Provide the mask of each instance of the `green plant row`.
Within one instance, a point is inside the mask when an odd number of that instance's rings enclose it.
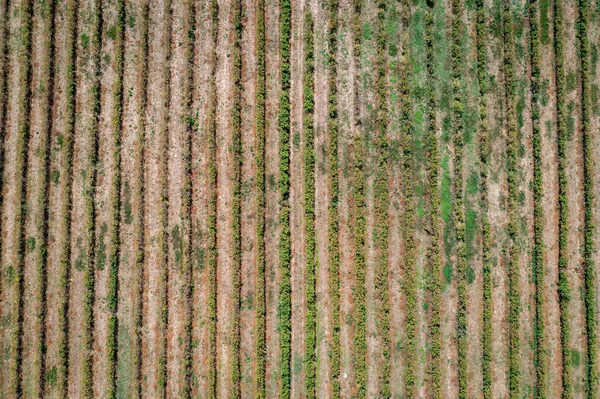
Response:
[[[569,309],[569,305],[571,297],[570,286],[568,279],[568,226],[567,169],[567,156],[566,152],[568,141],[566,106],[566,82],[564,62],[564,48],[563,3],[557,0],[554,4],[554,41],[555,63],[556,95],[558,159],[558,184],[559,196],[558,201],[559,223],[558,267],[559,271],[558,286],[559,299],[562,349],[562,383],[563,387],[562,398],[567,399],[573,396],[572,376],[572,368],[570,344],[571,339]]]
[[[507,155],[508,205],[507,209],[508,215],[508,234],[510,241],[510,246],[507,253],[508,258],[508,298],[509,308],[508,312],[509,330],[509,394],[511,398],[519,397],[520,387],[520,333],[519,329],[520,307],[519,268],[520,249],[517,243],[518,237],[518,199],[519,191],[518,187],[519,173],[518,167],[519,135],[517,123],[515,104],[516,87],[515,66],[513,21],[509,2],[504,5],[502,16],[504,57],[502,66],[505,79],[504,92],[506,107],[507,145]]]
[[[367,367],[366,360],[366,300],[365,277],[366,264],[365,259],[365,236],[366,232],[365,199],[365,146],[360,125],[360,76],[357,72],[353,85],[355,90],[354,107],[354,118],[355,122],[353,142],[354,152],[353,185],[354,219],[354,229],[353,233],[355,253],[354,258],[354,273],[355,283],[353,300],[355,305],[354,326],[354,363],[356,375],[356,398],[366,398]],[[362,10],[362,0],[354,0],[354,12],[352,18],[353,55],[356,65],[361,65],[362,41],[362,24],[361,20]]]
[[[281,68],[280,75],[281,89],[278,120],[278,128],[280,144],[279,177],[280,210],[279,223],[281,229],[279,237],[279,257],[280,279],[278,314],[279,319],[278,326],[280,337],[280,389],[279,396],[284,399],[289,398],[291,394],[291,376],[292,372],[291,363],[291,333],[292,329],[291,320],[292,309],[291,304],[291,243],[290,220],[290,91],[291,72],[290,67],[291,25],[292,6],[291,0],[281,0],[280,5],[280,46]]]
[[[149,3],[141,5],[140,36],[140,49],[139,60],[141,67],[139,82],[140,99],[136,112],[138,120],[138,135],[134,149],[135,168],[134,185],[132,196],[137,203],[136,209],[138,209],[134,222],[134,240],[135,268],[138,279],[136,305],[134,309],[134,320],[136,328],[133,361],[135,371],[132,391],[137,398],[142,396],[142,347],[143,307],[145,248],[145,219],[144,215],[145,195],[145,181],[144,177],[145,163],[144,158],[145,154],[146,130],[145,118],[147,106],[147,95],[149,43]]]
[[[24,286],[25,230],[26,204],[26,186],[27,180],[30,115],[31,72],[32,68],[31,57],[31,39],[32,1],[21,2],[19,33],[18,59],[21,66],[19,70],[18,83],[19,88],[17,125],[18,133],[16,144],[16,158],[15,169],[20,174],[15,179],[15,193],[18,203],[15,213],[16,218],[15,225],[18,230],[14,232],[15,246],[17,250],[13,287],[10,291],[12,295],[9,299],[12,303],[13,315],[16,319],[16,323],[10,326],[11,333],[9,346],[10,350],[9,355],[11,359],[9,369],[9,394],[13,394],[19,398],[22,394],[22,388],[21,373],[22,369],[23,323],[23,294]]]
[[[487,41],[484,0],[477,0],[476,27],[477,72],[479,88],[479,149],[480,171],[480,196],[482,248],[483,256],[483,316],[482,353],[482,365],[483,393],[484,399],[492,399],[492,372],[491,368],[493,352],[492,341],[492,307],[491,248],[491,229],[489,220],[487,216],[488,196],[489,142],[489,131],[487,109],[487,97],[488,81],[486,45]]]
[[[336,58],[338,45],[337,41],[338,29],[338,0],[329,0],[329,27],[328,82],[329,88],[328,101],[329,159],[329,183],[330,201],[328,209],[329,225],[328,237],[329,253],[329,295],[331,303],[332,333],[331,364],[332,379],[331,383],[332,399],[340,399],[340,363],[341,359],[340,342],[340,281],[339,222],[338,203],[339,195],[338,152],[339,141],[338,136],[339,132],[337,102],[337,63]]]
[[[265,0],[258,0],[257,7],[257,78],[256,101],[256,185],[258,190],[256,207],[257,217],[256,239],[257,253],[256,265],[257,269],[256,302],[256,366],[255,395],[257,399],[266,399],[266,394],[266,280],[265,228],[266,222],[266,216],[265,212],[266,202],[265,192],[267,188],[265,176],[266,169],[265,165],[266,135],[266,36],[265,13]]]
[[[546,398],[546,388],[545,384],[547,363],[546,354],[546,337],[543,311],[545,306],[544,295],[544,250],[543,233],[544,223],[543,200],[543,174],[540,120],[540,91],[539,87],[540,79],[540,44],[538,6],[537,0],[529,2],[529,25],[530,29],[529,42],[529,48],[531,71],[531,110],[532,132],[533,164],[534,242],[534,247],[532,253],[533,276],[535,285],[535,306],[534,339],[535,350],[534,357],[534,364],[536,368],[536,379],[535,398]]]
[[[594,217],[594,183],[593,170],[594,166],[593,147],[591,140],[592,130],[591,121],[592,107],[591,103],[590,52],[590,45],[588,35],[588,23],[590,15],[590,5],[588,0],[579,0],[578,8],[579,14],[578,28],[579,56],[581,64],[581,80],[582,84],[581,99],[582,110],[581,117],[583,151],[584,161],[583,175],[584,183],[584,263],[585,295],[584,300],[586,315],[587,353],[588,351],[587,368],[587,398],[594,398],[598,396],[598,386],[600,379],[598,367],[598,346],[596,310],[597,306],[595,295],[596,291],[596,265],[593,257],[594,251],[594,236],[595,232]]]
[[[95,298],[96,219],[96,210],[95,201],[97,185],[97,169],[99,142],[99,131],[101,84],[102,17],[101,1],[97,1],[92,5],[94,14],[90,34],[91,38],[89,50],[86,49],[82,39],[82,44],[81,54],[91,55],[93,64],[91,72],[92,89],[90,104],[92,113],[90,125],[85,127],[92,143],[91,154],[89,154],[87,170],[85,174],[83,191],[84,199],[84,242],[88,243],[86,250],[83,273],[84,289],[84,301],[82,310],[84,327],[83,344],[85,354],[83,359],[82,394],[85,399],[94,397],[93,385],[94,306]]]
[[[390,387],[391,355],[389,281],[388,240],[389,219],[388,158],[388,124],[387,67],[387,9],[385,0],[379,0],[377,4],[376,37],[376,73],[374,85],[376,91],[375,96],[376,113],[375,130],[377,135],[376,139],[377,165],[375,180],[375,213],[374,242],[377,252],[377,257],[375,273],[375,283],[377,306],[377,316],[378,336],[380,337],[381,357],[379,368],[379,393],[381,397],[387,398],[391,397]]]
[[[61,236],[59,257],[60,261],[59,281],[62,289],[59,295],[58,313],[60,318],[61,333],[58,338],[59,354],[59,360],[57,380],[57,395],[61,397],[67,397],[69,368],[69,307],[71,252],[71,219],[73,172],[74,133],[76,110],[75,106],[76,100],[76,55],[78,31],[78,0],[72,0],[68,3],[65,21],[65,29],[67,33],[65,43],[67,51],[66,57],[66,106],[64,111],[65,119],[65,127],[63,132],[64,142],[64,161],[60,171],[60,176],[64,177],[61,182],[60,193],[63,202],[60,211],[61,218],[59,230]]]
[[[403,190],[402,194],[405,204],[405,209],[402,220],[402,238],[405,248],[405,252],[403,268],[404,280],[404,290],[406,299],[405,330],[405,355],[404,380],[406,397],[413,398],[416,386],[414,370],[417,364],[416,341],[416,309],[417,305],[416,256],[415,233],[416,215],[414,193],[415,168],[414,163],[414,142],[412,137],[413,107],[411,100],[413,93],[411,85],[411,55],[409,50],[410,42],[408,32],[401,36],[401,47],[405,55],[399,60],[399,71],[400,75],[398,91],[400,114],[400,139],[403,153],[401,169]],[[402,0],[400,6],[401,29],[412,30],[410,1]]]
[[[107,293],[107,307],[109,311],[107,326],[107,350],[108,354],[106,374],[107,378],[107,398],[116,399],[116,386],[118,346],[118,318],[117,320],[120,244],[121,178],[121,142],[123,111],[123,84],[125,37],[125,27],[126,13],[124,0],[119,0],[116,4],[117,19],[114,40],[114,58],[115,80],[113,88],[113,113],[111,122],[113,146],[113,169],[110,173],[113,177],[110,188],[110,218],[108,235],[109,243],[109,252],[108,256],[109,270]],[[98,237],[101,241],[104,237]]]
[[[241,117],[242,105],[242,55],[241,51],[242,29],[242,11],[241,0],[236,0],[232,4],[234,31],[234,39],[232,55],[233,59],[233,99],[232,122],[233,164],[233,171],[234,179],[232,207],[232,226],[233,248],[232,252],[233,262],[233,304],[235,317],[231,332],[233,357],[232,362],[232,396],[237,398],[241,397],[241,361],[240,357],[241,345],[241,329],[240,325],[241,299],[241,287],[242,283],[241,268],[242,245],[241,240],[241,195],[242,143]]]
[[[216,160],[217,143],[216,138],[216,106],[217,92],[216,81],[218,30],[218,19],[219,9],[217,0],[211,0],[209,12],[211,17],[211,25],[210,30],[212,46],[210,61],[210,69],[209,108],[207,118],[208,164],[208,191],[209,195],[207,207],[207,259],[209,288],[208,301],[209,313],[208,334],[209,338],[208,361],[209,372],[208,381],[208,397],[212,399],[217,398],[217,343],[216,339],[217,325],[217,190],[218,174]]]
[[[306,299],[305,330],[305,386],[307,398],[317,398],[316,390],[317,342],[317,324],[316,319],[317,315],[316,296],[316,271],[318,267],[318,259],[316,253],[315,208],[315,143],[314,120],[314,24],[312,15],[310,11],[305,14],[304,29],[304,49],[305,53],[303,83],[304,88],[303,119],[304,141],[304,205],[306,245],[305,249],[306,269],[305,291]]]
[[[435,87],[434,42],[434,14],[433,5],[426,9],[425,23],[426,57],[427,79],[429,87],[427,91],[427,120],[426,143],[428,150],[427,163],[429,204],[430,208],[430,231],[431,242],[426,252],[429,278],[428,287],[431,303],[431,316],[429,328],[429,333],[431,345],[431,360],[428,371],[432,397],[436,399],[441,398],[441,371],[442,367],[441,358],[441,309],[442,291],[440,245],[441,233],[439,216],[440,208],[440,192],[438,183],[439,179],[440,159],[438,144],[436,115],[437,107]]]
[[[457,253],[456,267],[457,281],[457,328],[456,337],[458,356],[458,398],[463,399],[467,398],[467,371],[468,367],[467,348],[467,260],[464,200],[463,183],[464,127],[463,123],[464,115],[464,105],[462,99],[463,51],[463,5],[461,0],[452,0],[452,12],[453,16],[451,29],[452,45],[452,86],[453,90],[452,121],[454,152],[454,182],[453,186],[454,196],[454,211]]]

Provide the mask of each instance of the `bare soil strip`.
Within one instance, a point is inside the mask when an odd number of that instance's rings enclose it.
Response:
[[[167,289],[168,285],[167,263],[168,259],[167,244],[168,237],[167,224],[167,186],[168,137],[167,133],[168,117],[170,61],[170,16],[171,8],[168,0],[164,2],[150,2],[149,23],[148,54],[148,72],[147,105],[145,127],[145,164],[144,189],[145,211],[144,298],[142,349],[142,396],[159,398],[166,397],[166,356],[168,309]]]
[[[355,59],[352,55],[353,37],[352,38],[353,6],[351,0],[341,0],[338,11],[339,22],[338,35],[339,39],[337,57],[339,138],[339,154],[338,161],[340,166],[339,181],[339,216],[340,224],[339,231],[340,253],[340,387],[340,397],[352,397],[355,391],[354,342],[352,317],[354,313],[353,298],[354,276],[353,269],[354,265],[353,260],[354,251],[353,238],[353,224],[352,177],[350,172],[352,163],[351,157],[354,123],[354,88],[353,81],[354,77]]]
[[[120,194],[122,206],[119,224],[120,228],[119,281],[119,302],[117,314],[118,324],[118,343],[119,353],[117,361],[117,391],[119,396],[130,397],[137,397],[141,396],[142,326],[143,249],[144,241],[144,169],[143,152],[145,132],[144,127],[146,100],[148,18],[148,3],[142,1],[138,4],[128,4],[126,9],[125,46],[123,80],[123,104],[121,170],[122,181]]]
[[[266,44],[267,95],[266,100],[266,118],[267,122],[266,137],[266,159],[265,163],[266,173],[266,222],[265,235],[266,271],[266,344],[267,350],[266,377],[266,397],[275,397],[279,394],[280,358],[280,333],[278,326],[279,285],[281,278],[279,267],[279,254],[278,245],[281,228],[279,222],[280,208],[278,182],[280,177],[279,164],[279,156],[280,144],[277,123],[280,101],[279,97],[281,88],[280,75],[280,10],[278,6],[279,2],[275,0],[266,0],[265,8]]]
[[[25,282],[23,331],[31,331],[33,336],[23,341],[23,358],[22,395],[28,397],[41,397],[44,385],[45,339],[46,293],[47,215],[47,198],[49,178],[49,158],[48,154],[51,123],[50,114],[52,95],[54,87],[53,81],[54,4],[36,3],[33,12],[33,36],[32,61],[33,67],[31,85],[32,89],[31,105],[29,162],[28,169],[35,172],[30,173],[27,184],[27,203],[31,204],[30,211],[26,213],[24,274]]]

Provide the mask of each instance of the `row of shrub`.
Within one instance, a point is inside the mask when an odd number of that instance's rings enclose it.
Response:
[[[24,285],[25,231],[26,203],[26,186],[27,180],[30,115],[31,72],[32,68],[31,57],[31,39],[32,1],[21,2],[19,34],[18,58],[20,66],[18,78],[18,115],[16,120],[18,133],[16,144],[16,158],[15,169],[19,175],[15,178],[15,196],[18,201],[15,213],[16,218],[14,222],[17,229],[14,233],[16,252],[13,286],[11,290],[6,290],[12,293],[9,300],[17,322],[10,327],[11,333],[9,346],[10,350],[9,382],[8,391],[18,397],[22,396],[22,383],[21,379],[23,338],[22,329],[23,325]]]
[[[282,0],[280,4],[280,54],[281,66],[280,75],[281,89],[278,120],[278,128],[280,144],[279,153],[279,181],[280,207],[279,224],[281,229],[279,237],[279,257],[280,279],[278,313],[279,321],[278,326],[280,337],[280,364],[281,370],[280,397],[289,398],[291,394],[291,376],[292,372],[291,363],[291,318],[292,314],[291,297],[291,243],[290,220],[290,109],[290,94],[291,72],[290,56],[291,38],[291,20],[292,10],[291,0]]]
[[[340,345],[340,280],[339,225],[338,202],[339,193],[338,156],[338,135],[339,131],[338,124],[337,95],[337,64],[336,57],[337,53],[338,17],[338,0],[330,0],[329,4],[328,59],[328,117],[329,145],[329,184],[330,200],[328,208],[329,226],[328,235],[329,257],[329,295],[331,303],[332,333],[331,363],[332,381],[332,399],[340,399],[340,362],[341,358]]]
[[[598,386],[600,379],[598,367],[598,351],[597,322],[596,312],[597,306],[595,294],[596,290],[596,266],[593,258],[595,226],[594,219],[594,183],[593,172],[594,168],[593,147],[591,140],[592,131],[591,118],[592,112],[591,95],[592,89],[590,73],[591,69],[590,62],[590,45],[588,35],[588,23],[590,16],[590,4],[588,0],[579,0],[578,7],[579,16],[578,25],[579,56],[581,64],[581,102],[582,110],[581,117],[582,141],[584,161],[583,169],[584,189],[584,267],[585,292],[584,301],[586,312],[586,326],[588,359],[587,364],[587,398],[593,398],[598,396]]]
[[[256,263],[257,271],[256,298],[256,359],[255,396],[259,399],[266,399],[266,315],[266,272],[265,237],[266,178],[265,158],[266,142],[266,36],[265,13],[265,0],[258,0],[256,13],[257,67],[256,110],[256,175],[257,197],[256,209],[257,215],[256,239],[257,253]]]
[[[118,321],[117,316],[118,300],[120,242],[121,180],[121,139],[123,112],[123,89],[125,22],[125,0],[120,0],[115,4],[117,14],[114,38],[114,58],[115,80],[113,86],[113,111],[111,124],[113,145],[113,168],[111,172],[112,178],[110,189],[110,216],[108,236],[109,242],[109,252],[108,256],[109,270],[107,293],[107,308],[109,312],[107,324],[107,367],[106,371],[107,381],[107,398],[116,399],[116,386],[118,346]],[[97,238],[103,241],[103,236]]]
[[[454,199],[454,210],[457,256],[456,264],[457,286],[457,298],[458,302],[456,336],[458,356],[458,397],[462,399],[467,398],[467,372],[468,368],[467,349],[467,257],[463,184],[464,127],[463,123],[464,115],[464,105],[462,99],[463,51],[463,5],[461,0],[452,0],[452,12],[453,16],[451,25],[452,49],[452,86],[453,92],[452,121],[454,152],[454,179],[453,183]]]
[[[303,99],[304,163],[304,189],[305,251],[306,272],[305,285],[306,304],[305,325],[305,374],[306,394],[307,398],[316,398],[316,372],[317,358],[316,353],[317,333],[316,278],[316,271],[318,267],[318,259],[316,253],[315,208],[315,143],[314,120],[314,27],[312,15],[310,11],[305,14],[304,29],[304,52]]]
[[[356,398],[366,398],[367,371],[366,364],[366,296],[365,279],[366,264],[365,259],[366,253],[365,236],[366,232],[365,197],[366,184],[365,179],[365,153],[366,149],[361,126],[360,103],[361,84],[360,74],[356,73],[354,80],[354,119],[355,123],[353,140],[354,158],[353,179],[354,225],[353,238],[355,251],[354,258],[354,270],[355,286],[353,291],[355,308],[354,323],[354,364],[356,375]],[[362,10],[362,0],[353,0],[354,12],[352,18],[353,57],[359,71],[360,70],[362,50],[362,24],[361,20]]]
[[[570,344],[571,338],[569,310],[571,295],[570,285],[568,279],[568,208],[567,187],[568,183],[567,168],[567,152],[568,141],[566,95],[566,87],[564,43],[565,39],[564,28],[563,6],[562,2],[554,2],[554,41],[556,92],[558,177],[559,191],[558,204],[559,220],[558,267],[559,271],[558,286],[559,299],[562,349],[562,374],[563,398],[569,398],[573,396],[572,367]]]
[[[492,395],[492,372],[491,367],[493,350],[492,343],[492,307],[491,248],[491,229],[489,220],[487,216],[488,200],[488,172],[490,151],[489,146],[489,131],[487,109],[488,74],[487,67],[487,36],[486,17],[484,5],[484,0],[477,0],[476,7],[476,41],[477,63],[477,73],[479,89],[479,150],[480,172],[480,198],[479,202],[481,213],[482,254],[483,268],[483,307],[482,362],[482,388],[484,399],[490,399]]]
[[[543,200],[543,174],[540,120],[540,48],[540,42],[538,5],[537,1],[530,1],[529,6],[529,26],[530,30],[529,41],[529,53],[531,69],[531,81],[530,85],[531,97],[532,142],[533,158],[533,178],[534,228],[532,259],[533,276],[535,288],[534,353],[534,364],[536,368],[535,398],[546,398],[546,369],[547,365],[546,354],[546,342],[544,318],[543,313],[545,304],[544,297],[544,250],[543,233],[544,223]]]
[[[442,367],[441,358],[441,308],[442,290],[440,246],[441,233],[440,228],[440,198],[439,181],[440,159],[438,144],[436,116],[437,112],[435,67],[434,62],[434,10],[432,6],[426,8],[425,24],[426,58],[427,80],[429,84],[427,91],[427,127],[425,140],[428,150],[427,160],[428,190],[430,213],[430,234],[431,242],[426,252],[429,276],[428,283],[428,288],[431,304],[431,316],[429,328],[429,333],[431,345],[431,359],[428,371],[432,397],[437,399],[441,398],[441,371]]]
[[[506,113],[507,141],[507,173],[508,195],[507,203],[509,247],[507,251],[508,261],[508,302],[509,308],[508,312],[509,330],[509,393],[511,397],[518,397],[520,390],[520,308],[519,269],[520,249],[518,243],[518,223],[519,170],[518,162],[519,142],[515,98],[517,92],[516,83],[513,22],[510,3],[505,3],[502,13],[503,37],[503,44],[504,54],[502,68],[504,76],[504,97]]]

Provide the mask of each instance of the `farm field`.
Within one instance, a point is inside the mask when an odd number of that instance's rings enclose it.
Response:
[[[0,0],[0,399],[35,398],[269,398],[600,399],[600,0]]]

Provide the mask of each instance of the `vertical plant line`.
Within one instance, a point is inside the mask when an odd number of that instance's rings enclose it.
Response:
[[[338,151],[339,141],[338,136],[339,132],[337,102],[337,62],[336,58],[338,45],[337,41],[338,27],[338,0],[329,0],[329,27],[328,38],[329,42],[328,63],[328,117],[329,143],[329,184],[330,200],[328,208],[329,228],[328,233],[329,255],[329,295],[331,303],[332,333],[331,364],[332,377],[331,381],[332,399],[340,399],[340,362],[341,358],[340,345],[340,270],[339,235],[339,219],[338,208],[339,192]]]
[[[452,117],[454,152],[454,182],[453,186],[454,196],[454,210],[457,256],[456,266],[457,282],[457,318],[456,337],[458,356],[458,398],[463,399],[467,397],[467,305],[467,254],[465,238],[466,233],[465,228],[464,193],[463,182],[464,122],[464,107],[462,95],[463,53],[463,23],[462,19],[463,13],[463,4],[461,0],[452,0],[452,76],[453,80],[452,84],[453,94]]]
[[[144,120],[147,106],[148,60],[149,52],[148,48],[149,26],[149,2],[142,3],[142,14],[140,30],[141,34],[139,59],[142,66],[138,84],[140,93],[139,106],[137,113],[139,120],[138,137],[134,155],[135,161],[136,179],[138,183],[134,185],[133,197],[137,200],[137,206],[138,212],[135,219],[134,231],[135,249],[135,267],[139,277],[138,288],[138,294],[139,300],[134,314],[136,329],[135,334],[136,338],[134,354],[135,376],[135,394],[137,398],[142,398],[142,383],[143,379],[142,366],[143,361],[142,348],[144,312],[143,304],[145,257],[145,214],[144,210],[145,198],[145,180],[144,176],[145,164],[146,125]]]
[[[266,36],[265,13],[265,0],[258,0],[256,21],[257,29],[257,79],[256,104],[256,160],[257,166],[256,183],[258,190],[256,207],[257,217],[256,237],[257,253],[256,263],[257,271],[256,316],[256,347],[255,356],[256,362],[255,393],[256,399],[266,399],[266,393],[266,282],[266,267],[265,236],[266,216],[265,212],[266,202],[265,192],[267,187],[265,183],[266,125]]]
[[[366,366],[366,299],[365,276],[365,236],[366,232],[365,199],[365,146],[362,131],[362,123],[360,114],[361,96],[360,82],[362,29],[361,21],[362,7],[362,0],[354,0],[354,14],[352,18],[353,40],[353,55],[356,68],[356,75],[354,79],[354,129],[353,146],[354,168],[353,174],[354,186],[353,196],[354,206],[354,245],[355,249],[354,260],[354,270],[355,286],[353,291],[355,307],[354,324],[354,364],[356,372],[356,398],[366,398],[367,371]]]
[[[582,84],[581,99],[581,106],[582,142],[584,163],[583,168],[584,192],[584,257],[583,262],[585,286],[585,296],[584,300],[586,317],[587,350],[588,354],[586,375],[587,381],[587,398],[594,398],[598,396],[598,383],[600,379],[598,367],[598,347],[596,310],[597,306],[595,295],[596,291],[596,265],[593,258],[594,250],[594,237],[595,231],[594,220],[594,185],[593,170],[594,166],[593,147],[591,140],[592,132],[591,122],[592,108],[591,104],[590,59],[590,45],[588,35],[588,22],[590,13],[588,0],[579,0],[578,8],[579,12],[578,30],[579,56],[581,64],[581,80]]]
[[[192,138],[198,127],[193,108],[195,85],[194,77],[196,40],[196,5],[194,0],[188,0],[186,4],[186,18],[185,22],[186,32],[185,54],[186,62],[185,76],[186,80],[184,88],[184,111],[186,116],[184,144],[182,157],[183,163],[183,185],[181,194],[182,198],[182,234],[183,238],[182,266],[185,274],[184,293],[184,306],[185,318],[183,343],[184,347],[183,373],[184,377],[182,395],[184,399],[190,399],[192,395],[193,361],[192,351],[193,317],[193,291],[192,232]]]
[[[38,340],[40,344],[40,356],[38,360],[40,365],[40,379],[38,383],[40,393],[44,393],[44,386],[46,371],[46,326],[47,304],[47,255],[48,233],[49,203],[48,205],[50,168],[51,136],[53,125],[52,110],[54,106],[55,56],[55,2],[48,2],[50,20],[49,31],[50,36],[48,52],[48,81],[45,101],[47,105],[46,112],[46,127],[44,133],[45,137],[39,154],[44,166],[39,172],[43,186],[38,193],[37,201],[41,214],[36,221],[36,228],[40,245],[36,249],[36,267],[40,282],[40,289],[36,294],[39,305],[38,316],[40,323],[40,328]]]
[[[416,270],[415,263],[416,259],[415,230],[416,217],[414,197],[414,180],[415,176],[414,157],[414,143],[412,138],[413,124],[413,106],[411,100],[412,91],[411,82],[411,55],[410,48],[411,12],[409,0],[400,0],[400,11],[401,25],[404,29],[401,38],[402,53],[399,63],[400,80],[398,89],[400,113],[400,138],[402,149],[402,192],[405,203],[405,209],[402,218],[402,238],[405,248],[405,254],[403,266],[404,284],[404,290],[406,299],[405,308],[405,338],[406,343],[404,351],[405,358],[404,373],[405,394],[409,398],[413,398],[416,385],[415,379],[416,353],[416,341],[415,337],[416,329],[416,308],[417,304],[416,291]]]
[[[219,9],[217,0],[211,0],[209,13],[211,18],[211,25],[210,30],[212,46],[210,56],[210,70],[209,109],[207,118],[208,166],[208,182],[207,227],[207,257],[209,289],[208,301],[209,313],[209,323],[208,330],[209,342],[208,359],[209,367],[208,398],[215,399],[217,395],[217,344],[216,340],[217,324],[217,210],[217,192],[218,172],[216,162],[217,145],[216,140],[216,108],[217,94],[216,81],[218,33],[218,17]]]
[[[280,36],[281,68],[280,75],[281,83],[280,106],[278,118],[278,127],[280,143],[280,154],[279,165],[280,173],[278,185],[280,193],[281,209],[279,219],[281,230],[279,241],[279,264],[281,279],[280,283],[278,313],[279,318],[278,327],[280,335],[280,359],[281,363],[280,378],[280,397],[284,399],[289,398],[291,394],[291,333],[292,329],[291,320],[291,244],[290,221],[290,102],[290,50],[292,5],[290,0],[280,0]]]
[[[428,191],[431,215],[430,226],[431,243],[427,249],[427,262],[429,266],[428,272],[430,275],[428,283],[431,303],[431,319],[429,329],[431,352],[431,359],[428,372],[430,378],[431,394],[434,399],[441,399],[441,370],[442,366],[441,355],[441,309],[442,291],[440,245],[441,234],[439,217],[440,207],[439,177],[440,159],[438,145],[436,112],[437,108],[436,103],[434,59],[434,5],[433,3],[426,9],[426,53],[427,75],[429,86],[427,93],[427,118],[428,122],[426,144],[428,148]]]
[[[531,71],[531,80],[530,84],[531,98],[532,141],[533,153],[533,163],[534,241],[534,247],[532,253],[533,277],[535,285],[534,356],[534,364],[536,372],[535,398],[546,398],[546,369],[547,365],[546,350],[546,340],[544,318],[544,251],[543,230],[544,226],[543,197],[543,173],[540,120],[540,91],[539,87],[540,81],[540,62],[538,14],[538,0],[529,0],[529,25],[530,29],[529,44]]]
[[[18,398],[22,396],[22,357],[23,335],[23,302],[25,250],[26,187],[28,172],[28,152],[30,132],[30,117],[31,105],[29,100],[31,93],[31,47],[32,31],[31,27],[32,13],[32,2],[28,0],[22,4],[20,30],[19,62],[21,69],[19,79],[18,117],[17,121],[18,131],[16,148],[15,189],[18,202],[15,224],[16,228],[14,232],[16,240],[17,261],[15,277],[16,295],[15,300],[17,308],[17,325],[12,327],[11,345],[15,350],[15,358],[9,370],[10,382],[9,393],[14,392]]]
[[[65,152],[64,157],[64,166],[60,173],[64,178],[61,184],[61,197],[63,201],[60,213],[63,217],[59,231],[63,233],[63,239],[60,243],[60,273],[59,277],[60,285],[64,290],[58,295],[60,299],[59,306],[60,323],[62,333],[58,339],[59,343],[59,371],[57,381],[58,397],[66,398],[68,393],[69,359],[69,307],[70,285],[71,247],[71,219],[73,172],[74,133],[76,112],[76,91],[77,87],[76,76],[76,55],[78,31],[78,16],[79,0],[72,0],[70,10],[68,6],[66,21],[66,31],[72,33],[66,37],[67,58],[66,79],[66,107],[65,111],[66,125],[64,131]]]
[[[92,125],[89,132],[92,142],[92,153],[88,161],[90,170],[84,175],[90,179],[84,186],[85,226],[85,233],[89,244],[86,256],[87,264],[83,270],[84,288],[83,318],[84,326],[84,334],[83,341],[84,349],[82,387],[84,399],[94,397],[93,386],[93,355],[94,331],[95,274],[96,238],[96,209],[95,202],[97,179],[97,170],[99,143],[99,125],[101,101],[101,77],[102,73],[101,60],[103,19],[102,14],[102,0],[95,0],[94,30],[92,40],[92,45],[94,69],[92,77],[93,81],[92,92]]]
[[[317,314],[316,297],[316,271],[318,267],[318,260],[316,253],[315,208],[315,143],[314,120],[314,24],[311,12],[305,12],[304,38],[304,49],[305,53],[304,64],[305,68],[303,76],[303,119],[304,141],[304,198],[305,232],[306,279],[305,283],[306,301],[305,328],[305,386],[307,398],[312,399],[317,397],[316,387],[317,345],[317,325],[316,318]]]
[[[125,27],[126,13],[124,0],[118,0],[116,5],[117,17],[114,44],[114,59],[116,74],[113,90],[113,118],[111,122],[113,146],[113,169],[111,173],[113,177],[110,188],[110,211],[109,250],[108,258],[109,264],[109,275],[107,291],[107,306],[109,310],[107,340],[108,359],[106,373],[108,386],[107,391],[107,398],[116,399],[117,381],[118,337],[118,321],[117,317],[118,305],[120,243],[121,177],[121,145],[123,125],[123,79],[124,67]]]
[[[490,149],[489,144],[489,128],[487,110],[488,75],[487,66],[487,36],[485,16],[484,0],[477,0],[476,28],[477,73],[479,89],[479,135],[478,139],[480,168],[480,194],[479,203],[481,211],[481,229],[483,260],[482,264],[483,290],[483,306],[482,317],[483,321],[482,348],[482,387],[484,399],[492,399],[492,358],[493,354],[492,337],[492,280],[491,269],[492,265],[491,254],[491,228],[488,216],[488,178]]]
[[[568,134],[566,126],[566,92],[564,60],[564,41],[563,6],[561,1],[554,1],[554,41],[556,92],[557,138],[558,186],[559,193],[558,204],[559,220],[558,267],[559,271],[558,288],[560,311],[561,336],[562,348],[562,382],[563,388],[562,395],[563,399],[571,398],[573,393],[572,380],[572,367],[570,346],[571,336],[570,327],[569,306],[571,297],[570,286],[568,279],[568,224],[567,171],[567,148]]]
[[[233,58],[233,105],[232,116],[233,168],[234,182],[232,207],[233,219],[232,223],[233,237],[233,289],[234,323],[232,327],[232,346],[233,352],[232,373],[233,397],[237,398],[241,397],[241,389],[240,385],[241,375],[241,357],[240,353],[241,339],[240,321],[241,309],[241,288],[242,284],[241,267],[241,255],[242,251],[241,236],[241,193],[242,145],[241,117],[242,105],[241,89],[243,85],[242,80],[242,55],[241,51],[242,39],[242,11],[241,0],[235,0],[232,4],[233,11],[234,31]]]
[[[376,299],[378,303],[377,317],[378,333],[381,337],[381,361],[379,373],[379,389],[381,397],[387,398],[391,397],[390,386],[390,377],[391,367],[390,362],[391,352],[389,282],[388,241],[389,217],[388,160],[388,134],[387,61],[387,9],[385,0],[377,1],[376,74],[374,85],[376,89],[376,97],[375,104],[377,108],[375,126],[377,136],[376,141],[377,170],[375,178],[375,220],[374,243],[378,251],[375,275]]]

